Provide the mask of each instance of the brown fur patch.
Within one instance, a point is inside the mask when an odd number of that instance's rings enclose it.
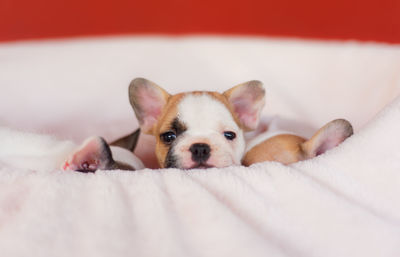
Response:
[[[169,150],[169,146],[163,143],[160,138],[160,134],[167,132],[170,128],[171,124],[177,116],[177,105],[186,94],[187,93],[179,93],[181,94],[174,95],[169,98],[167,103],[164,108],[156,125],[153,129],[152,132],[156,139],[156,147],[155,151],[159,165],[163,168],[165,159]]]
[[[280,162],[284,164],[288,164],[296,162],[304,159],[305,157],[303,150],[302,152],[301,144],[307,141],[303,138],[298,136],[286,134],[282,134],[273,137],[255,146],[249,151],[246,154],[242,161],[242,165],[248,166],[254,163],[268,161],[275,161]]]

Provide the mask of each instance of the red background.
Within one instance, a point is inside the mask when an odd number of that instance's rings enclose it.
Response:
[[[289,0],[225,0],[221,1],[213,0],[113,0],[0,0],[0,41],[18,40],[25,39],[117,34],[172,34],[176,35],[189,34],[225,34],[282,36],[329,39],[354,39],[366,41],[380,41],[394,43],[400,43],[400,0],[303,0],[299,1]]]

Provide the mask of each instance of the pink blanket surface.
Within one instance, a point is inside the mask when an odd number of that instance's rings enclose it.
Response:
[[[400,256],[400,219],[400,149],[400,99],[396,98],[400,90],[400,47],[373,43],[304,41],[268,39],[200,37],[176,38],[146,37],[115,38],[13,43],[0,45],[0,83],[2,91],[0,100],[0,256],[254,256]],[[290,126],[299,134],[309,136],[315,129],[336,118],[345,118],[353,123],[356,133],[338,147],[316,158],[288,166],[273,162],[259,163],[247,168],[240,166],[199,171],[147,169],[139,171],[98,171],[94,175],[60,171],[55,157],[69,149],[71,141],[78,143],[89,136],[98,135],[111,140],[137,129],[137,122],[128,101],[127,90],[130,80],[139,76],[151,79],[172,93],[193,90],[208,90],[223,91],[241,82],[257,78],[264,82],[267,94],[267,104],[262,115],[265,119],[276,115],[297,125]],[[136,153],[150,167],[155,167],[152,138],[142,135]]]

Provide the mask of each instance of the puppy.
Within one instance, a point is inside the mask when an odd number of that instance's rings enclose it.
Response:
[[[102,137],[92,137],[88,139],[68,156],[62,167],[63,170],[72,170],[82,172],[94,172],[99,169],[102,170],[112,170],[116,169],[125,170],[137,170],[142,169],[145,167],[139,158],[138,158],[132,153],[137,143],[140,130],[138,130],[133,133],[123,138],[117,140],[109,145]]]
[[[289,164],[303,160],[309,159],[319,155],[338,145],[353,134],[353,129],[350,123],[343,119],[338,119],[328,123],[320,129],[308,140],[296,135],[287,133],[280,131],[275,131],[270,129],[251,140],[248,144],[246,153],[242,161],[243,165],[248,166],[254,163],[266,161],[276,161],[285,164]]]
[[[250,81],[236,86],[222,93],[197,91],[171,95],[153,82],[142,78],[135,78],[129,86],[129,99],[140,125],[142,133],[154,135],[156,139],[155,153],[160,167],[165,168],[178,168],[182,169],[224,167],[232,165],[240,165],[245,149],[245,143],[243,132],[255,129],[258,125],[260,113],[265,103],[265,94],[261,81]]]
[[[93,172],[98,169],[123,169],[136,170],[144,168],[143,164],[137,157],[133,155],[132,150],[136,144],[139,134],[139,130],[109,145],[101,137],[93,137],[86,140],[82,145],[78,146],[71,141],[54,139],[52,136],[16,131],[4,127],[0,127],[0,140],[2,147],[0,147],[0,164],[4,164],[10,167],[47,172],[61,169],[66,170],[72,170],[86,172]],[[123,147],[117,146],[119,144]]]

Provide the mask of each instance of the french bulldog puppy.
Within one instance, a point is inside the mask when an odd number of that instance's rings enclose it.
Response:
[[[309,159],[319,155],[338,145],[353,134],[353,130],[352,125],[346,120],[342,119],[338,119],[330,122],[321,128],[308,140],[302,137],[284,131],[274,130],[273,126],[265,132],[257,136],[248,142],[246,153],[242,161],[243,165],[248,166],[255,163],[267,161],[275,161],[285,164],[289,164],[303,160]]]
[[[245,149],[245,141],[243,133],[254,129],[258,126],[260,113],[265,103],[265,92],[261,82],[257,81],[250,81],[236,86],[222,93],[203,91],[186,92],[172,95],[151,81],[141,78],[136,78],[129,85],[129,99],[140,125],[141,132],[155,136],[156,142],[155,151],[160,168],[176,168],[185,169],[219,167],[224,167],[232,165],[240,165]]]

